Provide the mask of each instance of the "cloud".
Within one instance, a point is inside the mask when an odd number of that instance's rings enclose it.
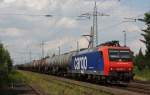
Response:
[[[75,28],[77,26],[77,22],[73,19],[67,18],[68,17],[65,17],[61,18],[57,23],[56,25],[59,29],[59,27],[62,28],[69,28],[67,29],[71,28]]]
[[[112,8],[116,8],[121,4],[116,0],[108,0],[106,1],[102,1],[98,2],[98,7],[101,9],[106,10],[110,10],[111,9],[112,11]]]
[[[31,7],[29,8],[33,8],[39,10],[46,8],[49,4],[49,0],[41,0],[43,1],[39,0],[31,0],[33,1],[29,0],[25,0],[26,6]]]
[[[140,32],[142,30],[136,25],[132,24],[128,24],[124,27],[127,28],[125,30],[129,32]]]
[[[79,41],[79,48],[87,48],[88,46],[88,42],[86,38],[80,38]]]
[[[15,7],[21,8],[25,7],[29,8],[33,9],[31,8],[38,10],[40,10],[46,8],[49,4],[49,0],[41,0],[43,1],[39,0],[31,0],[33,1],[29,0],[3,0],[3,2],[1,2],[1,6],[8,7],[14,6]]]
[[[22,30],[15,28],[9,28],[5,29],[0,29],[0,36],[11,37],[18,37],[23,35],[21,34]]]
[[[82,37],[83,38],[77,38],[72,35],[69,35],[67,34],[61,38],[57,38],[51,41],[45,42],[45,49],[46,51],[51,50],[52,50],[56,51],[58,48],[59,46],[62,50],[63,51],[62,52],[66,53],[64,52],[69,52],[70,50],[76,50],[77,48],[77,40],[78,42],[80,50],[82,48],[87,48],[88,47],[88,43],[87,39]],[[69,50],[63,50],[64,49],[66,48],[67,46],[67,49],[71,49]]]
[[[135,56],[137,53],[138,55],[138,53],[140,49],[141,48],[144,54],[145,52],[145,48],[146,50],[145,44],[140,41],[139,39],[136,39],[134,40],[129,43],[129,47],[130,47],[132,51],[134,51]]]
[[[71,39],[67,37],[63,37],[63,38],[56,39],[51,41],[46,42],[46,47],[45,48],[46,50],[51,49],[55,49],[59,47],[60,45],[60,47],[65,44],[69,42]]]
[[[11,3],[17,1],[15,0],[1,0],[5,3]]]

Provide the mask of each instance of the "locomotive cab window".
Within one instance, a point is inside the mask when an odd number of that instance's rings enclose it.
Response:
[[[132,59],[132,53],[128,50],[120,50],[114,49],[110,49],[109,52],[109,57],[110,61],[120,61],[118,60],[127,61],[131,61]]]

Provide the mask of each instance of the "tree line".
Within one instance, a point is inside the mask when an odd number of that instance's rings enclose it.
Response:
[[[7,49],[6,50],[1,42],[0,44],[0,83],[4,81],[8,76],[12,69],[13,64],[9,53]]]
[[[145,12],[144,19],[141,21],[144,21],[145,25],[147,26],[146,29],[142,30],[143,31],[141,35],[142,35],[144,39],[143,40],[139,40],[144,43],[146,47],[145,54],[143,54],[142,49],[140,49],[138,54],[135,56],[134,61],[135,65],[138,69],[139,70],[144,70],[146,68],[150,69],[150,12],[146,13]]]

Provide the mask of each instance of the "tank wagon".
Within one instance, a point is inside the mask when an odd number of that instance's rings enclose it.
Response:
[[[34,61],[30,64],[26,64],[19,66],[22,68],[24,67],[29,70],[37,71],[45,73],[49,73],[54,74],[66,76],[73,76],[81,78],[93,79],[100,80],[104,80],[108,82],[128,82],[133,79],[133,67],[132,52],[129,47],[121,46],[120,46],[118,41],[111,41],[113,42],[108,42],[100,45],[94,48],[86,49],[79,51],[74,51],[67,53],[50,57],[40,60]]]

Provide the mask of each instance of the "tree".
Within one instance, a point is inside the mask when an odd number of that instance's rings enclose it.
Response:
[[[145,60],[147,67],[149,67],[150,69],[150,12],[146,13],[145,12],[145,16],[143,20],[147,26],[148,27],[144,30],[142,31],[145,32],[141,34],[144,38],[144,40],[140,40],[146,45],[146,49],[145,54],[146,52],[145,56]]]
[[[4,79],[9,73],[11,71],[12,67],[12,61],[8,51],[5,49],[4,50],[3,44],[0,43],[0,80]]]
[[[138,70],[143,70],[146,66],[145,61],[145,57],[142,52],[142,49],[140,47],[139,53],[135,56],[134,61],[135,65],[137,66]]]

